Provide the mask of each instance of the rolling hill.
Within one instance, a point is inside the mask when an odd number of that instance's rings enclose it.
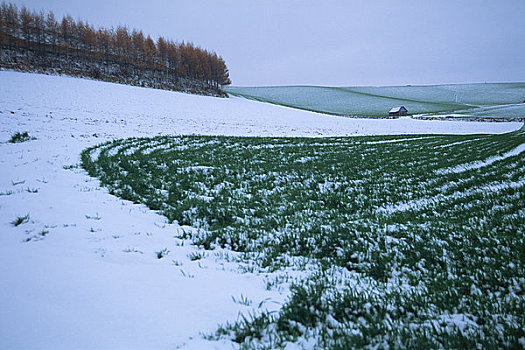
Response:
[[[256,100],[300,109],[335,115],[372,117],[384,117],[392,107],[401,105],[405,106],[411,115],[435,115],[440,116],[452,114],[456,117],[488,117],[521,118],[525,117],[525,83],[486,83],[484,84],[469,84],[409,86],[375,87],[337,87],[303,86],[245,87],[230,87],[225,90],[230,94]]]

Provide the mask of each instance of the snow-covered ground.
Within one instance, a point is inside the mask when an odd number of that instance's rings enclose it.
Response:
[[[207,343],[199,337],[199,332],[213,332],[219,323],[235,320],[240,312],[246,315],[260,306],[276,310],[286,297],[288,292],[267,291],[265,276],[238,272],[237,266],[211,252],[205,252],[206,258],[192,261],[188,255],[200,250],[174,237],[182,229],[176,224],[167,224],[164,218],[142,206],[123,201],[111,195],[77,166],[80,152],[87,147],[116,138],[165,134],[215,134],[257,136],[318,136],[419,133],[503,133],[521,128],[521,123],[490,123],[416,120],[405,118],[394,120],[351,119],[327,116],[236,98],[224,99],[190,95],[72,78],[0,71],[0,297],[0,348],[48,349],[93,348],[231,348],[229,343]],[[26,131],[37,140],[14,144],[7,142],[16,131]],[[27,215],[29,220],[15,227],[11,222]],[[170,252],[161,259],[156,254],[165,249]],[[238,301],[245,298],[252,301],[250,306]]]

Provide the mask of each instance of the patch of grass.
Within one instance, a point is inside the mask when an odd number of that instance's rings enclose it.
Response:
[[[89,220],[99,220],[102,218],[99,215],[98,211],[95,216],[87,215],[85,215],[85,218]]]
[[[123,252],[128,253],[136,253],[143,254],[143,251],[137,249],[133,247],[128,247],[128,248],[123,250]]]
[[[197,252],[193,252],[187,255],[191,261],[193,261],[199,260],[205,257],[205,253],[203,252],[201,253]]]
[[[29,237],[28,237],[23,240],[23,242],[39,241],[45,238],[49,233],[49,231],[44,229],[37,234]],[[29,234],[32,231],[27,231],[25,232]]]
[[[79,168],[79,164],[74,164],[70,165],[65,165],[64,164],[63,169],[68,170],[75,169]]]
[[[174,266],[182,266],[183,264],[183,263],[177,260],[172,259],[172,262]]]
[[[252,300],[251,300],[245,296],[244,297],[241,293],[240,297],[236,298],[233,295],[232,298],[233,302],[237,304],[247,306],[251,306],[252,304]]]
[[[36,139],[35,137],[31,137],[28,133],[29,132],[15,132],[17,133],[13,134],[8,142],[11,143],[20,143]]]
[[[165,248],[161,250],[156,252],[155,254],[156,254],[157,259],[161,259],[169,254],[169,250],[166,248]]]
[[[181,274],[185,277],[189,278],[193,278],[196,276],[193,274],[187,273],[182,269],[180,269]]]
[[[525,130],[501,135],[427,135],[320,138],[255,138],[196,136],[141,138],[113,141],[82,152],[82,166],[114,194],[122,198],[147,205],[173,221],[197,228],[183,233],[180,237],[208,250],[220,247],[238,252],[248,271],[298,270],[306,276],[292,285],[291,296],[278,313],[257,315],[223,327],[218,333],[240,343],[245,348],[273,348],[311,338],[318,348],[394,347],[403,348],[520,347],[525,321],[525,231],[525,158],[522,153],[488,161],[506,153],[525,143]],[[273,288],[279,281],[270,281],[267,288]]]
[[[16,227],[20,225],[28,222],[30,217],[28,213],[27,215],[19,217],[18,217],[10,223],[12,225]]]

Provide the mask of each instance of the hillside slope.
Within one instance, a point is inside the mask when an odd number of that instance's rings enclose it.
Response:
[[[390,109],[395,106],[404,105],[411,114],[448,114],[452,112],[466,116],[487,116],[513,118],[525,118],[525,83],[492,83],[490,84],[470,84],[386,87],[329,87],[307,86],[257,87],[229,87],[225,90],[231,94],[261,101],[329,114],[357,116],[371,116],[380,117],[387,116]]]

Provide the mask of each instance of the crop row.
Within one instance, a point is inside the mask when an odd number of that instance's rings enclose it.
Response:
[[[262,314],[220,328],[216,336],[227,336],[247,347],[276,347],[291,342],[313,342],[322,348],[345,348],[361,346],[455,348],[482,346],[489,347],[524,346],[525,305],[525,156],[515,150],[525,143],[524,130],[501,135],[433,136],[385,136],[340,138],[255,138],[196,136],[163,137],[119,140],[85,150],[82,155],[83,167],[119,197],[146,204],[172,221],[200,229],[185,237],[208,249],[223,247],[243,253],[244,260],[253,262],[262,270],[304,269],[313,266],[317,272],[292,286],[292,296],[278,314]]]

